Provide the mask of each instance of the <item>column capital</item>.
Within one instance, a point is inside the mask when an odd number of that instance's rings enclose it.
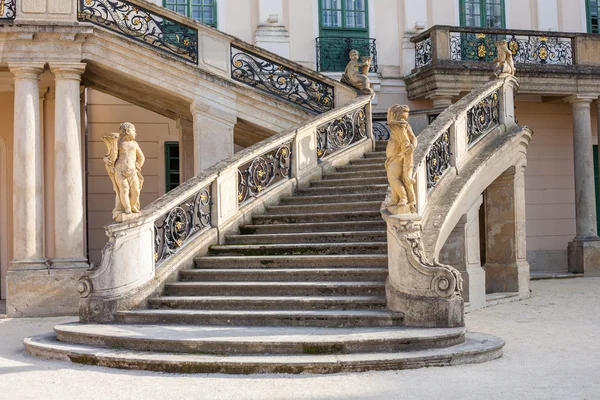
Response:
[[[75,80],[80,81],[83,73],[86,67],[86,63],[70,63],[54,62],[49,63],[51,72],[55,75],[55,80],[63,79],[70,80]]]
[[[40,62],[9,62],[8,65],[10,71],[14,76],[16,80],[22,79],[39,80],[39,75],[43,72],[45,64]]]
[[[576,94],[566,98],[566,101],[571,104],[575,107],[590,107],[592,101],[597,100],[599,96],[598,95],[588,94]]]

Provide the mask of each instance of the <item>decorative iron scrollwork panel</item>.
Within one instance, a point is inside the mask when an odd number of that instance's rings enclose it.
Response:
[[[287,179],[291,176],[292,157],[291,148],[291,142],[277,148],[252,160],[238,169],[238,204],[242,204],[253,198],[257,197],[260,193],[265,191],[268,187],[280,181]]]
[[[361,139],[366,137],[367,132],[366,123],[366,112],[364,108],[360,108],[328,122],[317,127],[317,158],[320,160],[342,148],[346,148],[350,146]]]
[[[377,140],[381,140],[385,141],[390,139],[390,129],[386,121],[373,121],[372,123],[373,135],[376,141]]]
[[[508,49],[512,52],[515,63],[567,65],[573,65],[573,52],[572,39],[567,37],[531,36],[473,33],[460,32],[452,32],[450,39],[451,60],[460,60],[491,61],[496,57],[497,51],[495,45],[496,40],[506,40]]]
[[[303,74],[286,66],[265,58],[259,55],[232,45],[231,50],[232,79],[242,82],[250,86],[263,90],[280,98],[316,113],[324,113],[334,108],[334,90],[333,86]]]
[[[82,21],[89,21],[135,40],[146,43],[153,47],[191,62],[196,63],[198,58],[198,31],[195,29],[178,22],[152,12],[144,8],[125,0],[81,0],[78,19]]]
[[[426,157],[427,177],[427,188],[431,189],[435,187],[443,174],[450,166],[450,158],[451,154],[449,132],[446,131],[435,141]]]
[[[3,21],[11,21],[15,19],[16,15],[16,0],[0,0],[0,23]]]
[[[154,257],[156,266],[173,255],[188,242],[202,231],[211,227],[211,209],[212,201],[210,184],[179,205],[175,207],[155,222],[154,229]]]
[[[354,49],[358,51],[361,56],[372,56],[369,72],[374,73],[378,72],[376,39],[368,38],[332,37],[316,37],[317,63],[317,71],[340,72],[344,70],[349,61],[349,52]]]
[[[493,128],[499,124],[500,107],[499,100],[499,96],[498,92],[494,92],[482,100],[467,112],[467,134],[468,144],[470,145],[489,132]]]
[[[429,37],[415,44],[415,67],[418,68],[425,66],[431,63],[432,55],[431,38]]]

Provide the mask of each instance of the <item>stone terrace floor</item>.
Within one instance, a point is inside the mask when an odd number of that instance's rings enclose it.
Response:
[[[600,392],[600,278],[532,281],[533,295],[531,299],[490,307],[467,314],[467,325],[471,330],[499,335],[507,341],[502,359],[485,364],[415,370],[327,375],[182,375],[118,370],[37,359],[26,354],[21,343],[22,337],[50,331],[55,324],[74,320],[74,318],[16,319],[0,319],[0,387],[2,399],[213,399],[429,399],[597,399]]]

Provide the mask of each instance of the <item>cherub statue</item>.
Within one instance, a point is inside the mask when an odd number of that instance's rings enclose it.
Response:
[[[495,65],[494,68],[494,73],[496,77],[501,78],[505,77],[509,75],[514,75],[516,71],[514,64],[512,52],[508,48],[506,40],[497,40],[495,44],[497,51],[497,57],[493,61]]]
[[[113,219],[118,222],[122,222],[132,217],[132,213],[138,213],[140,210],[140,195],[143,185],[144,179],[141,173],[141,169],[145,161],[145,157],[138,144],[135,140],[136,136],[136,131],[133,124],[127,122],[120,124],[119,133],[111,133],[103,135],[103,139],[107,147],[108,153],[103,159],[108,174],[113,184],[113,189],[116,193],[115,206],[112,213]]]
[[[374,93],[370,87],[370,82],[367,76],[368,70],[369,70],[372,57],[368,56],[363,56],[360,63],[358,60],[359,58],[359,52],[354,49],[349,52],[350,61],[347,65],[341,78],[341,82],[356,88],[359,94],[369,94]]]
[[[396,104],[388,109],[387,117],[388,125],[391,131],[389,140],[386,149],[386,158],[385,165],[387,176],[392,192],[392,198],[387,210],[392,214],[416,213],[416,199],[414,187],[415,181],[412,177],[414,164],[413,159],[414,152],[417,145],[417,139],[412,130],[407,120],[410,111],[409,106]]]

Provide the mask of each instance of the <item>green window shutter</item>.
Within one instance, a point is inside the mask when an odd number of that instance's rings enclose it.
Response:
[[[165,150],[165,178],[166,186],[165,190],[168,192],[173,189],[179,186],[180,182],[179,159],[179,142],[165,142],[164,146]]]
[[[600,23],[599,19],[600,15],[600,1],[596,0],[586,0],[587,25],[587,29],[588,33],[600,33]]]
[[[196,20],[210,26],[217,27],[217,11],[216,0],[163,0],[163,5],[164,7]]]

